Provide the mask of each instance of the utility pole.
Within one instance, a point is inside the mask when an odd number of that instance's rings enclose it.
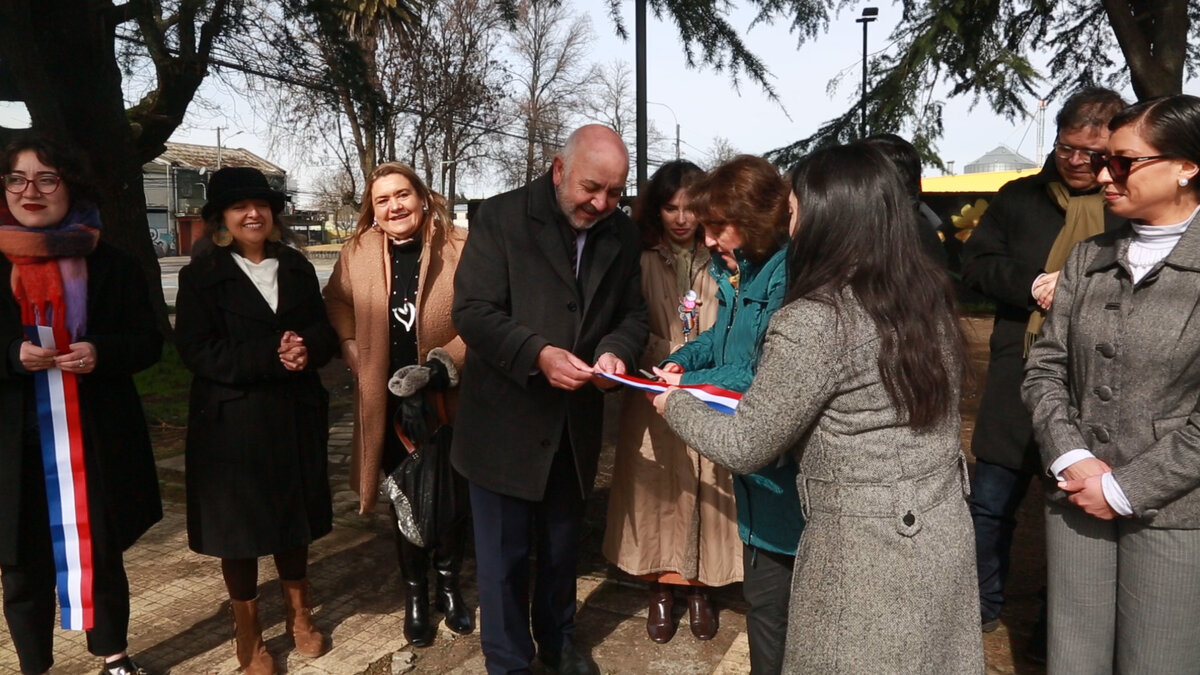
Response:
[[[647,101],[646,0],[635,0],[635,23],[636,119],[636,173],[638,194],[647,181],[647,164],[648,140],[647,117]]]
[[[868,67],[868,24],[876,20],[878,13],[878,7],[864,7],[861,16],[854,21],[862,24],[863,30],[862,63],[862,84],[859,138],[865,138],[867,134],[866,116],[867,112],[866,106]]]

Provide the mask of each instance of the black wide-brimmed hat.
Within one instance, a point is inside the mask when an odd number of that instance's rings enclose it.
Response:
[[[207,190],[207,201],[202,209],[202,217],[206,220],[223,211],[235,202],[246,199],[262,199],[268,201],[274,214],[281,213],[286,198],[282,192],[272,189],[261,171],[248,167],[229,167],[218,170],[210,177]]]

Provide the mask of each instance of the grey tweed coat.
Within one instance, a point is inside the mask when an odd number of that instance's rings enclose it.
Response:
[[[1113,467],[1113,475],[1129,501],[1136,517],[1152,528],[1200,529],[1200,386],[1200,227],[1194,219],[1171,253],[1134,286],[1126,259],[1133,231],[1128,225],[1077,244],[1064,266],[1043,336],[1031,349],[1023,389],[1024,401],[1031,409],[1045,468],[1071,449],[1087,449]],[[1048,496],[1065,504],[1065,493],[1055,489]]]
[[[799,544],[793,581],[784,670],[788,673],[946,673],[980,673],[984,671],[971,521],[964,497],[965,473],[960,447],[956,381],[955,406],[936,427],[919,433],[906,426],[880,381],[877,363],[879,344],[876,328],[848,291],[837,308],[809,301],[795,301],[778,311],[770,323],[755,380],[733,417],[714,411],[693,397],[677,392],[668,398],[665,417],[679,436],[700,453],[740,473],[758,470],[784,452],[792,451],[799,465],[798,485],[807,523]]]

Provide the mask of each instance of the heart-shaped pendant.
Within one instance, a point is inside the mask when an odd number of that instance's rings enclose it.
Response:
[[[416,319],[416,310],[415,305],[411,302],[406,301],[402,307],[392,309],[394,319],[404,325],[406,331],[411,332],[414,323]]]

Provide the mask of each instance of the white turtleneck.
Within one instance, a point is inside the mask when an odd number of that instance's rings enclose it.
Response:
[[[1199,206],[1182,222],[1170,225],[1146,225],[1135,221],[1131,222],[1134,233],[1127,254],[1127,259],[1132,275],[1133,283],[1137,283],[1159,262],[1168,256],[1184,233],[1200,208]]]
[[[277,258],[267,257],[258,263],[251,262],[236,252],[231,252],[233,259],[253,283],[273,312],[277,312],[278,300],[278,272],[279,262]]]

